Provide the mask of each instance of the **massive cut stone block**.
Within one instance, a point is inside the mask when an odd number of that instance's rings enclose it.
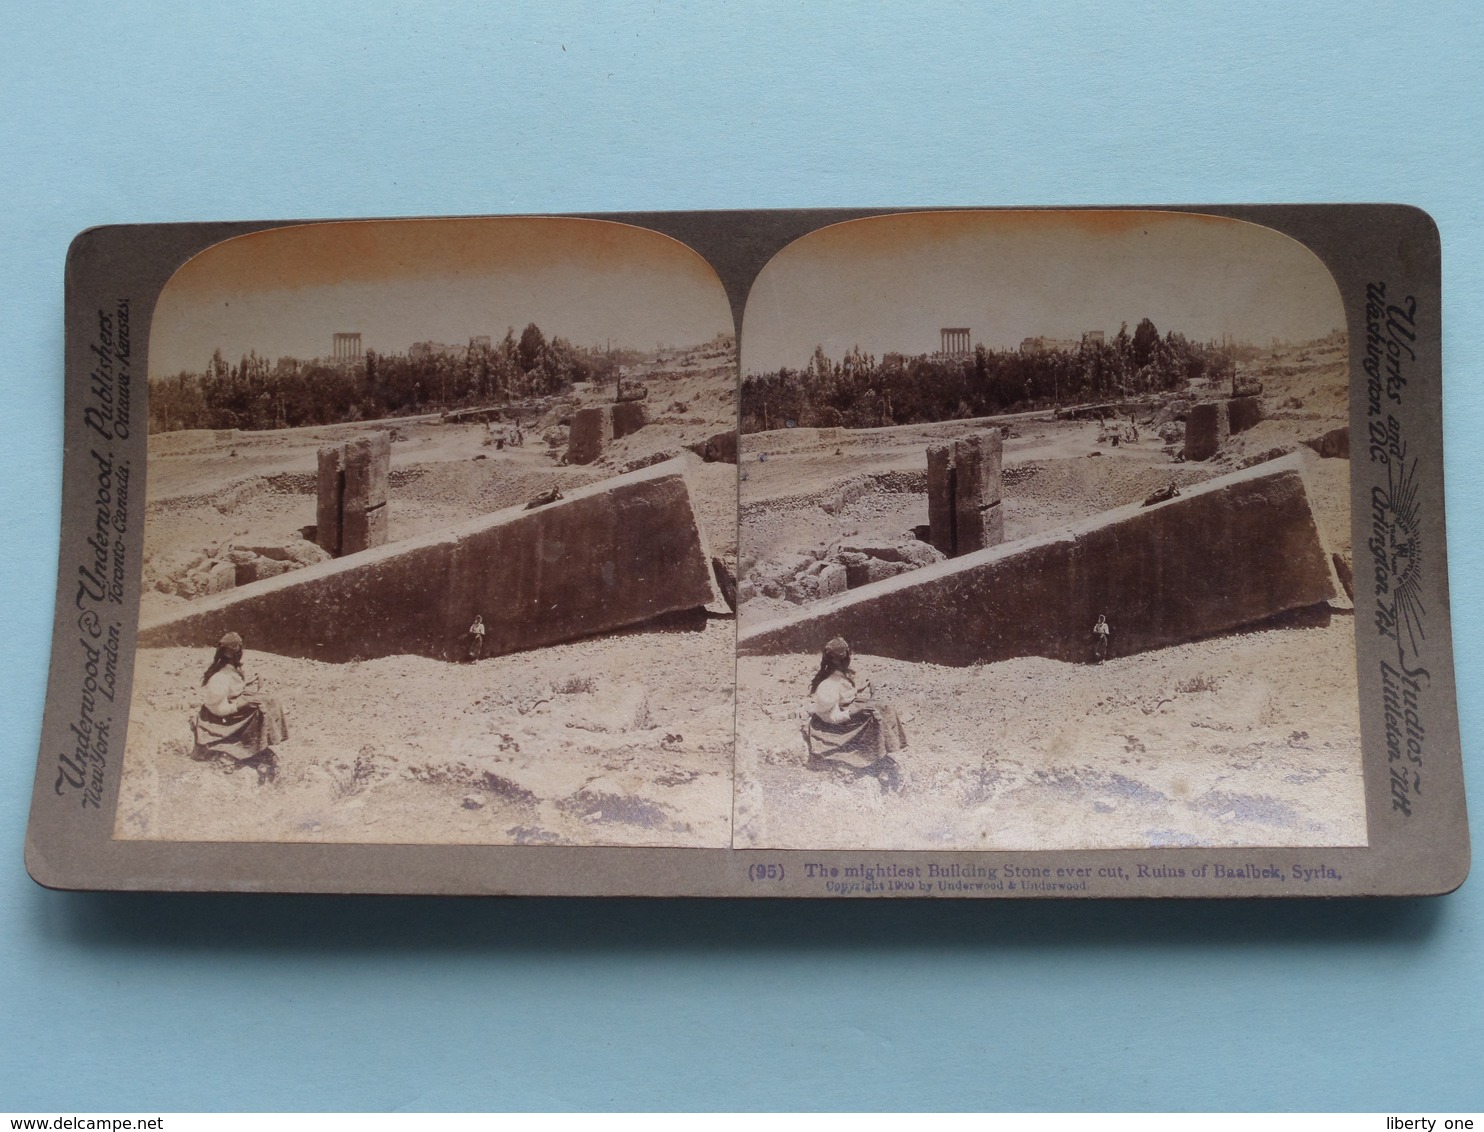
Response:
[[[1002,486],[1003,438],[998,428],[992,428],[955,441],[954,450],[958,498],[972,499],[977,506],[984,507],[1002,502]]]
[[[927,487],[929,522],[931,544],[946,556],[953,557],[955,541],[954,532],[955,520],[953,450],[951,445],[940,445],[927,448]]]
[[[466,629],[478,613],[487,624],[485,655],[498,655],[553,644],[644,622],[662,614],[693,609],[718,601],[707,549],[695,517],[681,460],[673,460],[572,491],[566,498],[533,510],[511,508],[432,534],[312,566],[191,604],[187,609],[141,623],[140,645],[213,647],[228,630],[242,633],[248,649],[333,661],[410,653],[449,659],[463,656]]]
[[[567,460],[569,464],[589,464],[597,460],[614,437],[614,416],[612,404],[581,409],[574,414],[570,428]]]
[[[1111,655],[1116,656],[1181,643],[1331,600],[1338,595],[1330,558],[1320,540],[1298,458],[1290,455],[1188,488],[1179,497],[1154,505],[1129,504],[1063,529],[943,562],[822,601],[797,614],[744,632],[737,645],[743,654],[817,653],[827,640],[842,635],[857,652],[948,665],[964,665],[1032,655],[1083,662],[1092,656],[1094,622],[1105,613],[1112,628]]]
[[[626,400],[612,405],[612,420],[613,438],[618,439],[638,431],[648,423],[647,406],[643,400]]]
[[[379,431],[369,436],[361,437],[346,443],[346,488],[347,510],[352,506],[370,509],[385,503],[388,497],[389,471],[391,441],[389,432]]]
[[[334,557],[340,555],[342,502],[344,487],[344,464],[345,450],[343,445],[318,448],[317,459],[317,497],[315,538],[318,545]]]
[[[387,508],[391,435],[385,431],[377,433],[348,442],[345,447],[345,465],[341,528],[341,555],[347,555],[382,545],[387,541]]]
[[[387,508],[384,503],[370,509],[347,510],[343,518],[342,535],[342,555],[348,555],[383,545],[388,541],[388,517]]]
[[[1224,406],[1217,402],[1207,402],[1192,406],[1188,413],[1186,422],[1184,456],[1187,461],[1203,461],[1215,456],[1229,435],[1228,416]]]
[[[1229,432],[1234,435],[1245,431],[1253,427],[1263,419],[1262,401],[1257,396],[1237,396],[1227,401],[1227,415]]]
[[[316,526],[316,542],[334,556],[356,553],[386,543],[391,439],[389,431],[378,431],[336,446],[320,448],[318,452]]]
[[[955,478],[955,555],[960,556],[1003,542],[1003,517],[1000,509],[1003,441],[997,428],[957,440],[954,446]]]
[[[934,446],[928,449],[928,497],[930,540],[934,547],[951,557],[978,551],[1003,540],[1003,516],[1000,511],[1003,449],[1003,439],[998,429],[989,429],[957,440],[951,445]]]

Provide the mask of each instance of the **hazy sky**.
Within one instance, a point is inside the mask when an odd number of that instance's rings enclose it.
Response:
[[[659,342],[687,346],[733,330],[732,317],[724,291],[711,269],[689,248],[661,234],[613,222],[557,218],[481,218],[473,219],[337,222],[272,229],[213,245],[180,268],[162,291],[151,328],[148,365],[151,377],[204,368],[217,347],[232,363],[251,349],[271,359],[287,354],[304,359],[331,354],[332,333],[360,331],[364,348],[402,354],[413,341],[432,340],[458,345],[479,334],[497,338],[534,320],[549,336],[562,335],[581,347],[605,342],[648,349]]]
[[[836,361],[854,344],[879,357],[889,350],[911,355],[938,350],[941,327],[970,327],[973,341],[997,349],[1016,348],[1026,336],[1078,339],[1084,330],[1104,330],[1110,339],[1126,321],[1131,332],[1142,317],[1150,317],[1161,333],[1174,329],[1196,339],[1231,336],[1264,344],[1273,337],[1308,341],[1345,324],[1339,291],[1324,265],[1302,245],[1268,228],[1225,218],[1151,211],[918,213],[845,222],[807,235],[781,251],[761,272],[748,299],[742,333],[742,369],[747,374],[806,366],[817,343]]]

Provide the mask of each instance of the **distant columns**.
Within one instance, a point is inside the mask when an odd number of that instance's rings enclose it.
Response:
[[[971,340],[971,328],[940,328],[941,342],[941,352],[946,355],[962,355],[970,353],[972,349]]]

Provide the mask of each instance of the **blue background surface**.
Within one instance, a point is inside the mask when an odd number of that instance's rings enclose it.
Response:
[[[489,5],[79,4],[0,13],[0,454],[3,633],[0,674],[0,1107],[39,1110],[509,1108],[1484,1109],[1484,881],[1441,900],[1283,903],[891,904],[546,901],[70,895],[42,891],[23,872],[21,850],[45,689],[59,516],[63,261],[69,239],[86,225],[138,221],[721,207],[1401,200],[1430,210],[1444,237],[1446,446],[1455,640],[1475,842],[1484,810],[1484,591],[1476,564],[1484,544],[1481,365],[1483,347],[1484,17],[1464,3],[1411,11],[1346,1],[1244,11],[1230,4],[853,7],[842,4],[551,6],[538,15]]]

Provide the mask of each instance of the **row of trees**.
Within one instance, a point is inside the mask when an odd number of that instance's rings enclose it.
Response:
[[[1229,380],[1236,362],[1233,349],[1213,343],[1195,343],[1175,332],[1161,336],[1152,321],[1145,317],[1130,335],[1126,323],[1111,342],[1085,342],[1075,349],[1029,353],[987,350],[981,343],[972,354],[960,357],[888,355],[880,360],[855,348],[835,363],[818,347],[804,370],[785,369],[746,378],[741,386],[742,432],[766,431],[792,424],[802,427],[865,428],[963,418],[1118,398],[1178,388],[1193,380]]]
[[[606,351],[577,348],[561,337],[549,338],[532,322],[517,336],[511,328],[502,341],[489,345],[471,343],[464,353],[415,357],[368,352],[354,367],[282,357],[273,363],[252,351],[233,366],[217,350],[203,372],[186,371],[150,382],[149,431],[158,432],[197,428],[264,429],[313,425],[430,412],[560,393],[579,380],[601,383],[615,381],[620,361]]]

